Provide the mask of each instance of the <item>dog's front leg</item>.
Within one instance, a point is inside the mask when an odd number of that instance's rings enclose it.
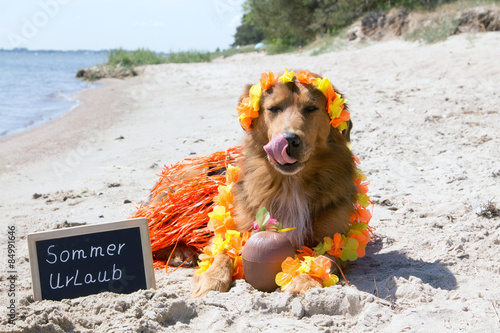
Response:
[[[193,293],[191,294],[191,298],[199,298],[205,296],[210,291],[217,291],[224,292],[228,291],[232,282],[233,266],[233,260],[225,253],[219,253],[214,259],[212,264],[207,271],[206,271],[197,279]]]
[[[286,290],[292,293],[303,294],[307,291],[314,288],[322,288],[322,283],[321,283],[307,274],[303,273],[295,277],[291,283]],[[330,272],[333,274],[340,275],[340,269],[344,270],[347,266],[347,262],[345,262],[336,257],[331,256],[327,254],[323,254],[328,258],[333,261],[332,263]]]
[[[313,278],[309,275],[305,273],[301,273],[295,277],[291,283],[287,288],[286,291],[297,294],[303,294],[307,291],[314,288],[320,288],[323,286],[320,282]]]

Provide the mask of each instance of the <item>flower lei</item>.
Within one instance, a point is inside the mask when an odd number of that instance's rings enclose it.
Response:
[[[334,274],[330,274],[331,260],[324,256],[319,256],[315,257],[311,256],[304,256],[296,255],[295,258],[288,257],[282,264],[282,272],[278,273],[275,280],[277,285],[280,286],[282,291],[286,290],[296,276],[303,273],[307,274],[319,282],[325,287],[333,286],[337,284],[339,280],[338,276]]]
[[[314,248],[303,247],[294,258],[287,258],[282,264],[282,271],[276,277],[276,283],[283,291],[290,285],[295,277],[304,273],[309,275],[321,283],[325,287],[334,285],[340,280],[336,275],[330,274],[331,260],[324,256],[325,253],[344,261],[353,261],[365,256],[365,249],[375,229],[369,226],[372,215],[368,208],[373,203],[367,194],[369,182],[363,172],[356,166],[360,164],[359,158],[353,156],[356,165],[354,181],[357,191],[357,198],[350,219],[350,228],[346,236],[337,232],[332,238],[326,237]],[[208,228],[215,233],[215,237],[211,245],[207,246],[200,255],[199,269],[195,272],[201,276],[212,264],[216,255],[224,251],[233,259],[233,280],[244,278],[241,255],[243,247],[250,236],[249,231],[241,234],[233,229],[234,221],[231,215],[233,207],[232,186],[238,181],[239,171],[237,167],[229,165],[226,172],[226,186],[219,186],[218,195],[214,198],[215,206],[209,217]],[[240,123],[245,130],[250,130],[253,119],[259,116],[259,105],[262,92],[278,82],[286,83],[291,82],[295,79],[302,84],[312,84],[322,91],[327,99],[327,111],[331,119],[330,124],[341,131],[346,129],[350,114],[344,107],[345,99],[335,92],[331,83],[327,78],[316,78],[308,71],[300,71],[297,75],[285,68],[285,73],[277,79],[272,71],[261,74],[260,83],[252,86],[249,91],[249,97],[243,99],[237,108]]]
[[[243,247],[250,236],[250,232],[241,233],[232,229],[234,226],[234,221],[231,215],[233,204],[233,198],[231,190],[234,184],[239,178],[239,169],[229,164],[226,171],[226,186],[220,185],[218,188],[218,195],[213,198],[216,205],[211,213],[207,213],[210,219],[208,223],[208,228],[215,233],[215,237],[211,244],[205,247],[199,257],[200,261],[198,262],[199,268],[196,273],[201,276],[212,264],[215,258],[219,253],[224,252],[233,260],[233,280],[244,278],[242,262],[242,253]]]
[[[243,99],[237,108],[239,116],[238,118],[242,127],[247,131],[251,129],[253,119],[258,117],[260,108],[259,104],[262,93],[278,82],[284,83],[293,82],[295,79],[302,84],[312,84],[324,94],[327,99],[327,105],[326,109],[331,119],[330,124],[341,131],[345,130],[348,126],[347,122],[350,118],[350,114],[345,108],[346,99],[341,97],[341,95],[335,92],[333,86],[328,78],[318,78],[313,76],[310,72],[302,70],[295,75],[296,73],[285,68],[285,72],[281,77],[276,78],[275,74],[271,71],[261,74],[260,82],[252,86],[249,91],[249,96]]]

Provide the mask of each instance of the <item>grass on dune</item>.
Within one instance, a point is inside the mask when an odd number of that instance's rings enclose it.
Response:
[[[214,52],[200,51],[187,51],[171,52],[167,54],[158,53],[145,49],[140,49],[133,51],[128,51],[121,48],[108,51],[108,60],[106,64],[111,67],[115,67],[120,66],[128,68],[133,68],[138,66],[159,64],[166,63],[192,63],[209,62],[213,59],[223,57],[228,57],[236,54],[250,52],[254,51],[253,46],[247,46],[243,47],[236,47],[220,51],[218,50]]]
[[[120,65],[124,67],[131,67],[167,63],[182,63],[205,62],[210,61],[211,57],[209,52],[190,51],[178,52],[167,54],[159,54],[149,50],[144,49],[140,49],[133,51],[128,51],[120,48],[109,51],[107,64],[113,67]]]

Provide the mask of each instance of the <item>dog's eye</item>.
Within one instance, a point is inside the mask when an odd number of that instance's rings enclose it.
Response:
[[[309,106],[304,108],[305,113],[311,113],[316,111],[319,109],[315,106]]]
[[[273,106],[274,107],[269,107],[268,110],[273,113],[277,113],[280,112],[281,109],[279,107]]]

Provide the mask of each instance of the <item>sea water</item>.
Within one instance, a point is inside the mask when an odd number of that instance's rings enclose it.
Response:
[[[96,86],[75,77],[78,69],[88,67],[106,62],[108,53],[104,52],[76,51],[72,52],[50,51],[10,51],[0,50],[0,138],[10,135],[59,117],[79,104],[73,97],[74,93]]]

